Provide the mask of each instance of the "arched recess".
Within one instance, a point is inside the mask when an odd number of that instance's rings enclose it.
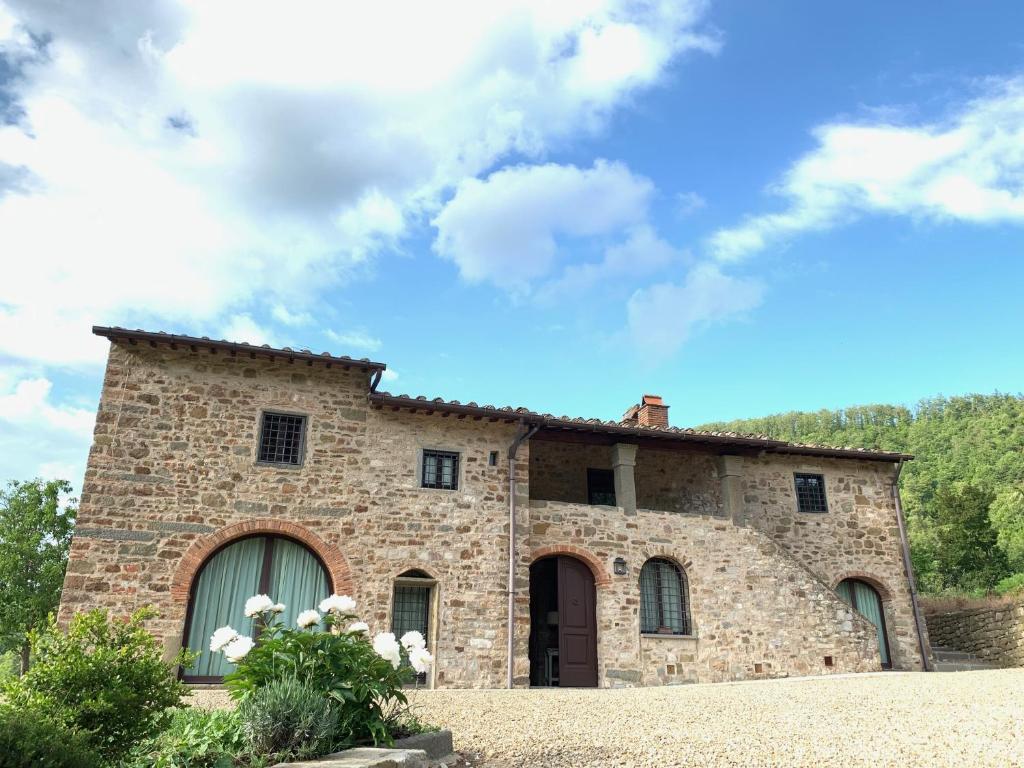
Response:
[[[194,541],[179,562],[171,582],[170,593],[172,600],[183,605],[187,605],[194,579],[207,560],[225,545],[235,540],[258,535],[279,536],[292,539],[308,548],[320,559],[327,571],[333,591],[340,594],[351,593],[353,586],[350,568],[344,556],[338,548],[328,543],[307,528],[288,521],[273,519],[253,519],[227,526]]]
[[[572,545],[556,545],[537,548],[531,552],[531,565],[544,558],[559,555],[566,555],[582,561],[587,565],[593,574],[596,587],[603,587],[611,584],[611,578],[599,559],[586,549]]]
[[[874,625],[877,633],[881,663],[883,668],[891,668],[895,667],[894,650],[891,641],[890,633],[894,618],[892,599],[892,593],[881,581],[870,574],[854,571],[846,574],[835,580],[832,587],[839,597]]]

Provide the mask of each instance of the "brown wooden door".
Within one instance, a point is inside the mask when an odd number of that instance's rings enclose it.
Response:
[[[597,681],[595,587],[592,573],[586,565],[570,557],[558,557],[559,664],[560,687],[596,687]]]

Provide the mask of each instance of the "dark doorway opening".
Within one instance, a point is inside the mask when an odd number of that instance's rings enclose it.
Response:
[[[530,686],[595,687],[597,683],[596,620],[594,578],[588,566],[572,557],[556,556],[537,561],[530,568],[530,602],[531,630],[529,640]]]

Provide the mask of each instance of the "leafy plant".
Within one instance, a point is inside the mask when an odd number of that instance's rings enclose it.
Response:
[[[16,650],[20,652],[22,674],[27,669],[29,662],[29,632],[45,624],[48,615],[58,607],[76,514],[73,501],[62,503],[71,491],[70,483],[60,480],[45,482],[38,479],[28,482],[11,482],[6,489],[0,490],[0,651]]]
[[[287,680],[297,681],[331,703],[338,717],[336,744],[393,743],[386,714],[394,705],[408,703],[403,688],[432,662],[418,632],[407,633],[400,642],[390,633],[380,633],[370,640],[367,626],[361,622],[351,623],[346,631],[341,627],[355,618],[355,603],[349,597],[333,595],[319,605],[324,617],[312,610],[298,614],[298,629],[282,627],[277,617],[283,609],[267,596],[255,596],[248,601],[246,613],[260,629],[259,641],[255,644],[229,627],[220,628],[211,639],[211,649],[221,651],[238,666],[223,679],[233,698],[242,702],[275,683]]]
[[[328,753],[337,742],[340,706],[311,685],[293,678],[284,678],[269,682],[241,700],[237,710],[247,748],[251,755],[272,756],[278,760],[315,757]]]
[[[431,733],[440,730],[437,726],[423,722],[408,704],[393,706],[386,716],[387,729],[394,739],[399,739],[410,736],[425,733]]]
[[[1018,573],[1001,580],[996,584],[994,592],[999,595],[1015,595],[1019,594],[1024,597],[1024,573]]]
[[[169,707],[177,705],[189,690],[176,679],[177,665],[191,663],[191,655],[183,652],[169,664],[162,660],[162,647],[143,626],[144,621],[156,615],[152,608],[142,608],[127,619],[111,619],[104,610],[96,610],[74,616],[66,633],[58,628],[52,618],[46,629],[31,634],[34,662],[25,675],[4,685],[3,692],[10,704],[21,711],[30,710],[83,735],[90,746],[104,758],[113,762],[125,755],[137,743],[155,731],[159,714]]]
[[[190,707],[167,709],[159,719],[157,733],[136,746],[124,764],[124,768],[230,768],[235,765],[235,758],[246,750],[241,721],[236,710],[206,710]]]
[[[46,718],[40,713],[33,710],[16,710],[10,707],[0,708],[0,768],[99,768],[102,764],[100,758],[90,747],[86,738]]]

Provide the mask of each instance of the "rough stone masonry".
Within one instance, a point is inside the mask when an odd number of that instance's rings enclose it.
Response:
[[[440,687],[502,687],[507,677],[510,463],[515,479],[513,674],[516,687],[531,681],[531,565],[544,558],[565,557],[583,562],[593,577],[597,684],[606,688],[875,670],[880,663],[877,625],[839,598],[835,585],[850,577],[869,585],[880,597],[892,667],[920,670],[927,637],[918,637],[901,547],[892,485],[900,455],[791,445],[781,441],[671,429],[660,398],[633,407],[620,422],[559,418],[527,411],[391,395],[375,390],[383,366],[369,361],[145,332],[99,328],[111,344],[61,606],[60,618],[99,606],[121,614],[147,604],[160,611],[149,627],[172,653],[183,643],[194,583],[212,554],[234,541],[257,534],[285,537],[306,547],[322,563],[334,592],[352,594],[373,630],[391,629],[396,580],[413,570],[431,581],[429,643],[437,660],[428,684]],[[691,620],[688,634],[641,633],[641,569],[651,557],[670,561],[683,576]],[[261,419],[270,410],[304,417],[304,453],[297,467],[257,461]],[[457,488],[423,487],[424,451],[457,455]],[[798,511],[794,473],[821,475],[828,509],[816,514]],[[612,473],[615,504],[589,503],[589,471]],[[508,461],[510,445],[521,439],[514,463]]]

